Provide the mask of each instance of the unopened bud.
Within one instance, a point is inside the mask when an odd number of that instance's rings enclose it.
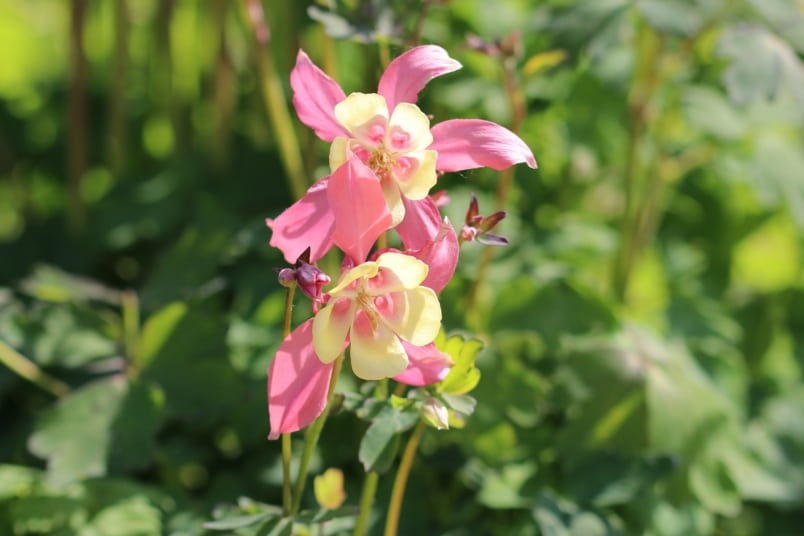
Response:
[[[278,271],[278,280],[281,285],[288,288],[294,286],[296,283],[296,270],[289,268],[284,268]]]
[[[322,291],[323,287],[331,282],[331,278],[326,274],[320,270],[317,266],[300,261],[296,270],[296,280],[299,284],[299,288],[309,297],[316,302],[321,301]]]
[[[449,429],[449,417],[448,408],[439,400],[435,398],[430,398],[424,402],[422,409],[422,417],[427,423],[437,429],[442,430]]]

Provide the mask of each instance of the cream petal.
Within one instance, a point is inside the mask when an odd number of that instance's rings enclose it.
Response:
[[[329,153],[329,164],[331,172],[335,170],[347,161],[348,157],[348,150],[349,140],[344,137],[336,137],[332,142]]]
[[[324,363],[329,363],[335,360],[345,347],[345,341],[354,318],[356,306],[350,298],[333,298],[326,306],[319,311],[313,319],[313,348],[320,361]]]
[[[337,283],[338,284],[327,292],[331,295],[335,296],[343,293],[344,289],[357,280],[364,277],[369,278],[376,276],[379,268],[376,262],[365,262],[351,269],[347,272],[343,274]]]
[[[384,143],[385,135],[387,130],[389,114],[385,98],[378,94],[351,93],[347,98],[336,105],[334,109],[335,116],[344,128],[348,130],[357,141],[369,147],[379,147]]]
[[[400,190],[408,199],[415,200],[425,199],[437,181],[436,165],[437,155],[436,151],[425,150],[417,153],[403,155],[396,158],[396,164],[393,171],[393,176]]]
[[[405,350],[397,336],[386,326],[381,322],[373,326],[369,317],[365,312],[361,311],[355,317],[352,327],[350,339],[351,343],[350,357],[352,369],[356,376],[365,380],[377,380],[394,376],[399,374],[407,368],[408,360]]]
[[[383,322],[400,337],[404,340],[418,346],[429,344],[434,340],[441,326],[441,310],[439,301],[434,291],[424,286],[413,289],[391,294],[376,298],[374,305]]]
[[[430,124],[429,119],[416,105],[409,103],[400,103],[395,108],[388,123],[385,142],[386,147],[395,153],[404,153],[423,150],[433,143],[433,137],[430,131]]]
[[[380,183],[384,197],[392,218],[392,226],[396,226],[404,219],[405,207],[401,195],[399,187],[396,180],[389,178],[380,181]]]
[[[376,261],[379,268],[378,274],[369,281],[372,295],[379,295],[391,292],[395,292],[405,289],[413,289],[418,287],[427,276],[429,270],[428,265],[413,256],[390,251],[379,256]]]

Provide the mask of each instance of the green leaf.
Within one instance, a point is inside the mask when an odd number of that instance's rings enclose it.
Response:
[[[253,526],[273,518],[282,513],[268,512],[262,512],[257,514],[244,515],[232,517],[228,517],[223,519],[203,523],[203,527],[208,530],[217,531],[230,531],[241,528]]]
[[[293,520],[289,518],[278,518],[269,521],[258,530],[255,532],[255,536],[291,536],[293,528]]]
[[[22,281],[21,287],[24,292],[40,300],[56,302],[85,301],[94,300],[113,305],[120,305],[120,292],[92,279],[68,273],[57,267],[46,265],[36,265],[33,274]]]
[[[78,368],[98,360],[118,355],[118,344],[116,339],[119,335],[118,319],[105,317],[85,305],[79,304],[48,304],[34,312],[34,316],[38,322],[32,326],[27,335],[31,349],[31,356],[38,364],[46,366],[60,366],[68,368]]]
[[[87,516],[85,506],[80,499],[63,496],[34,496],[17,498],[9,506],[9,515],[15,534],[74,534],[77,527],[82,525]]]
[[[594,512],[581,510],[577,505],[570,501],[556,496],[551,492],[543,492],[538,498],[535,506],[532,510],[532,514],[539,527],[543,536],[613,536],[621,533],[606,518]]]
[[[93,530],[105,536],[143,536],[163,533],[162,520],[162,513],[145,496],[137,495],[126,499],[101,509],[93,518],[89,524],[84,530],[88,531]]]
[[[478,338],[467,339],[457,334],[446,339],[442,331],[435,341],[438,348],[451,356],[454,364],[447,376],[437,386],[438,392],[458,395],[468,393],[476,387],[480,379],[480,371],[475,366],[477,356],[483,347],[483,343]]]
[[[45,413],[37,422],[36,429],[29,442],[29,448],[36,455],[48,460],[48,478],[57,484],[63,484],[84,478],[106,475],[106,463],[109,446],[112,440],[110,431],[126,393],[127,387],[124,379],[118,377],[98,381],[84,387],[61,400],[56,407]]]
[[[63,484],[80,479],[105,475],[111,459],[116,467],[124,469],[141,467],[150,461],[154,434],[158,427],[161,416],[159,400],[153,388],[138,384],[129,384],[124,377],[112,377],[85,386],[61,400],[55,407],[45,413],[36,423],[36,429],[29,442],[31,453],[48,460],[48,479],[57,484]]]
[[[568,489],[570,495],[582,503],[590,503],[600,507],[604,507],[621,504],[627,504],[636,498],[651,485],[668,475],[676,468],[677,462],[674,458],[666,456],[650,456],[638,458],[629,457],[619,453],[613,452],[597,454],[582,460],[569,470],[567,477]]]
[[[219,319],[219,311],[198,307],[191,309],[181,303],[173,303],[158,311],[148,319],[144,326],[141,338],[141,349],[142,377],[154,381],[164,389],[169,414],[175,415],[197,427],[211,425],[220,419],[235,412],[245,396],[242,384],[226,357],[226,324]]]
[[[613,330],[617,325],[617,321],[609,305],[587,290],[567,280],[554,280],[543,286],[538,286],[532,277],[520,277],[513,281],[499,292],[491,312],[490,330],[520,330],[535,331],[541,335],[551,348],[557,346],[559,337],[568,334],[587,334]]]
[[[477,404],[477,400],[471,396],[465,395],[456,395],[445,393],[441,395],[441,397],[449,409],[457,412],[465,416],[470,416],[474,411]]]
[[[0,501],[17,496],[23,496],[31,494],[35,486],[39,483],[44,473],[38,469],[17,465],[0,465]]]
[[[418,410],[414,408],[395,408],[387,404],[376,414],[361,441],[358,456],[366,472],[372,471],[383,473],[389,469],[399,447],[399,434],[412,427],[420,418]]]
[[[337,509],[322,509],[313,511],[307,510],[303,511],[295,518],[299,523],[310,524],[317,524],[324,523],[329,521],[345,519],[351,519],[356,517],[358,513],[358,509],[354,506],[345,506]]]
[[[730,28],[723,33],[717,47],[718,55],[732,61],[723,73],[723,81],[733,101],[742,104],[761,99],[767,100],[779,98],[780,91],[784,86],[791,91],[799,104],[799,120],[802,116],[800,111],[804,103],[804,66],[796,54],[787,43],[758,25],[744,26]]]
[[[736,109],[732,105],[722,93],[712,88],[704,86],[689,86],[684,89],[683,98],[683,108],[688,121],[693,126],[705,133],[724,140],[736,140],[744,136],[747,130],[747,124],[742,114]]]

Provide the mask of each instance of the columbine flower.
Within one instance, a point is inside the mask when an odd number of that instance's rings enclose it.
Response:
[[[488,121],[473,119],[450,119],[430,127],[429,120],[415,105],[419,93],[432,78],[457,70],[462,66],[437,45],[414,47],[391,62],[383,74],[376,94],[355,93],[347,97],[339,85],[312,63],[303,51],[299,52],[291,77],[294,105],[301,121],[312,128],[322,140],[334,143],[329,154],[333,174],[312,187],[304,197],[276,218],[267,222],[272,229],[271,245],[282,250],[289,263],[308,246],[312,248],[312,261],[318,260],[334,242],[357,262],[363,261],[370,246],[382,232],[395,225],[407,249],[419,249],[441,229],[441,218],[428,218],[434,207],[427,193],[435,182],[438,171],[449,172],[485,167],[501,170],[522,161],[535,168],[536,162],[529,148],[519,137],[504,127]],[[360,217],[365,225],[355,225],[352,221],[362,210],[370,213]],[[351,180],[344,180],[344,167],[348,167]]]
[[[439,331],[441,323],[441,310],[437,296],[432,289],[421,286],[428,273],[428,265],[410,256],[393,252],[387,252],[379,256],[376,262],[366,262],[346,272],[336,286],[329,291],[330,301],[313,319],[313,345],[318,358],[324,363],[331,363],[341,352],[347,337],[351,344],[350,359],[353,372],[361,379],[376,380],[394,376],[403,372],[408,366],[408,356],[402,343],[403,339],[417,347],[431,343]]]
[[[376,175],[391,213],[393,226],[403,220],[405,212],[402,195],[411,200],[425,199],[437,180],[436,168],[437,152],[427,149],[433,141],[428,118],[416,105],[404,102],[397,104],[391,114],[385,98],[378,94],[353,93],[334,107],[335,117],[348,133],[348,137],[338,136],[332,142],[329,159],[331,169],[336,170],[346,161],[350,152],[354,152]]]
[[[440,328],[441,311],[435,292],[421,285],[428,273],[427,265],[411,256],[395,252],[385,252],[374,261],[364,263],[348,270],[330,292],[328,304],[311,319],[298,326],[280,345],[268,372],[268,394],[271,431],[268,438],[275,439],[281,434],[297,431],[311,423],[324,409],[334,360],[351,343],[351,368],[359,378],[370,379],[392,377],[399,382],[416,386],[428,385],[440,381],[445,377],[453,363],[449,355],[438,350],[432,342]]]

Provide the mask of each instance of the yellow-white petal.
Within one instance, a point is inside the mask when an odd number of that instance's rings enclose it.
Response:
[[[398,225],[404,218],[405,212],[405,208],[397,181],[392,178],[387,178],[380,181],[382,191],[383,195],[392,217],[392,226]]]
[[[345,99],[337,104],[334,109],[334,114],[336,118],[347,131],[362,144],[373,147],[380,147],[384,142],[387,127],[389,114],[385,98],[378,94],[352,93]]]
[[[404,289],[413,289],[418,287],[424,280],[427,276],[429,269],[428,265],[422,261],[410,255],[394,252],[386,252],[379,256],[376,262],[379,268],[389,270],[394,277],[392,278],[385,274],[384,280],[381,285],[372,280],[372,294],[375,295],[398,291]]]
[[[417,200],[425,198],[437,181],[436,163],[437,159],[437,151],[426,150],[397,157],[393,172],[393,176],[399,188],[408,199]]]
[[[348,139],[344,137],[336,137],[331,143],[329,155],[329,162],[330,170],[333,172],[339,167],[347,161],[348,155]]]
[[[350,357],[353,372],[357,377],[367,380],[377,380],[395,376],[406,370],[408,363],[408,358],[403,346],[396,335],[386,326],[381,322],[373,326],[367,314],[361,311],[356,316],[352,328],[350,338],[351,342]]]
[[[342,276],[334,288],[328,291],[330,295],[335,296],[339,294],[352,295],[352,293],[343,293],[344,289],[357,280],[364,277],[368,278],[373,277],[377,274],[379,267],[376,262],[366,262],[354,267],[344,274]]]
[[[404,153],[423,150],[430,146],[433,142],[429,119],[415,104],[407,103],[401,103],[396,106],[390,118],[386,141],[386,147],[397,153]]]
[[[320,361],[326,364],[334,361],[343,350],[345,341],[354,318],[356,306],[352,300],[347,298],[334,298],[317,313],[313,320],[313,348]]]
[[[431,343],[440,331],[442,314],[439,301],[434,291],[426,287],[417,287],[417,288],[392,294],[379,298],[384,307],[377,307],[378,311],[383,322],[401,338],[417,346],[421,346]]]

